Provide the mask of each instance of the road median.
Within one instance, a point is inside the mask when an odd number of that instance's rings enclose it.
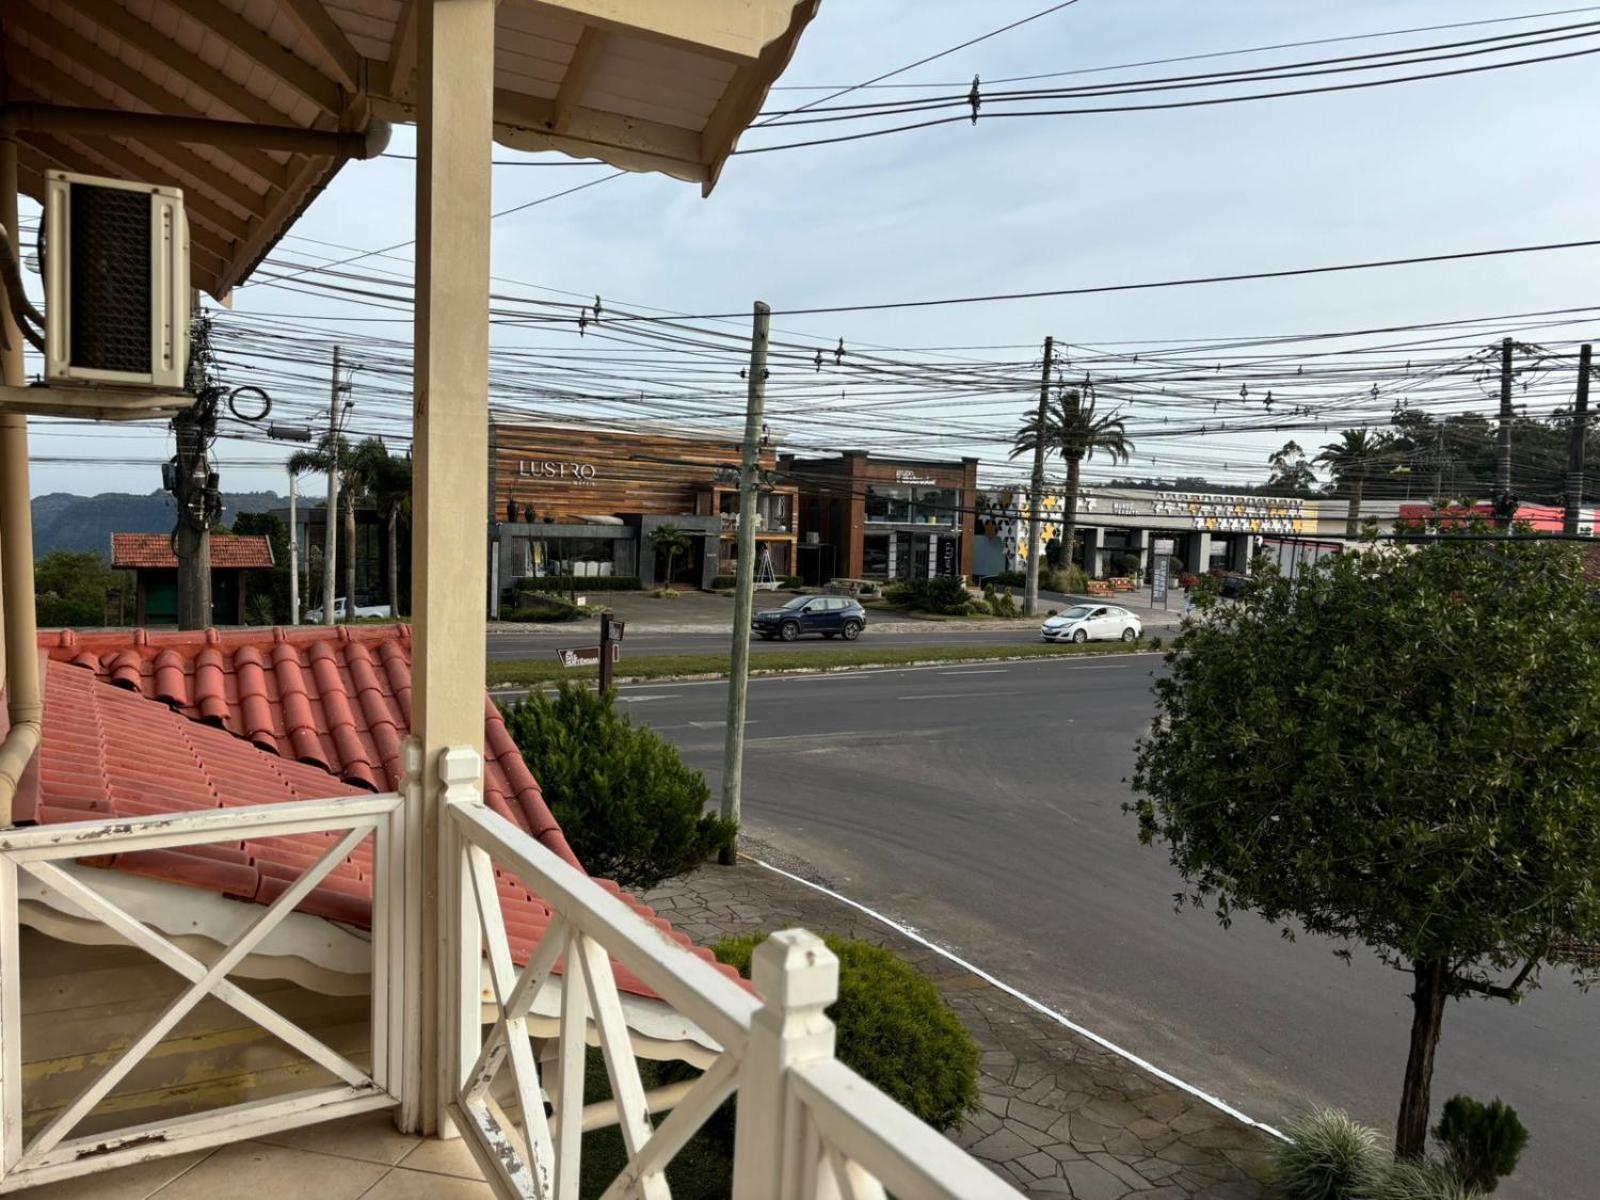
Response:
[[[991,647],[966,645],[943,647],[850,647],[808,648],[764,653],[751,665],[751,677],[780,674],[817,673],[877,667],[914,666],[1054,658],[1122,655],[1151,650],[1149,643],[999,645]],[[617,664],[616,682],[725,677],[728,671],[728,656],[717,654],[649,656]],[[551,658],[492,660],[487,665],[491,689],[526,687],[567,680],[595,680],[597,673],[594,667],[565,668]]]

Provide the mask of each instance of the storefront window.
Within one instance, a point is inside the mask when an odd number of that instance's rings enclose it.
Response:
[[[911,488],[903,485],[868,484],[865,499],[865,515],[868,522],[906,522],[910,520],[911,498]]]
[[[758,528],[765,532],[788,532],[791,527],[791,510],[793,495],[786,493],[762,493],[758,499],[758,512],[762,518],[762,523]]]
[[[889,555],[890,535],[870,535],[863,538],[863,577],[870,579],[884,579],[889,577]]]
[[[954,526],[960,524],[960,511],[962,503],[962,489],[931,487],[916,487],[914,491],[914,522]]]
[[[607,539],[576,538],[572,539],[530,539],[522,541],[515,561],[520,575],[536,577],[572,575],[587,576],[611,575],[613,571],[613,541]]]

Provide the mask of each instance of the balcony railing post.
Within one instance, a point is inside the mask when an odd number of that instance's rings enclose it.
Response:
[[[402,748],[403,776],[398,787],[403,800],[396,821],[400,873],[397,889],[398,922],[402,929],[401,942],[394,965],[394,984],[397,1015],[390,1027],[391,1037],[397,1040],[400,1064],[397,1074],[400,1102],[396,1112],[397,1129],[409,1133],[420,1132],[423,1097],[423,1032],[424,1006],[420,997],[434,985],[427,975],[423,898],[427,890],[422,840],[425,825],[423,807],[422,749],[419,738],[407,737]]]
[[[733,1187],[733,1200],[798,1200],[803,1176],[804,1114],[789,1084],[788,1071],[795,1064],[833,1057],[836,1031],[824,1011],[838,996],[838,959],[815,934],[797,929],[774,933],[753,954],[752,982],[765,1003],[754,1015],[740,1075]]]
[[[481,757],[469,747],[450,747],[439,758],[443,808],[439,828],[440,896],[441,900],[439,962],[441,966],[439,1011],[443,1022],[440,1034],[439,1130],[441,1138],[458,1136],[452,1114],[462,1087],[482,1047],[482,935],[466,861],[467,842],[458,825],[447,816],[451,805],[483,805]]]

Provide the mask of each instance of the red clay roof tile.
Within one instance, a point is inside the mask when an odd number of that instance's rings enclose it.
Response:
[[[111,537],[112,549],[112,566],[117,569],[177,569],[178,563],[169,534],[127,533],[113,533]],[[210,538],[210,558],[212,567],[219,569],[269,569],[275,566],[270,541],[266,535],[245,535],[213,533]]]
[[[16,820],[47,823],[303,800],[396,788],[402,776],[402,743],[410,728],[410,630],[396,625],[360,628],[258,629],[177,633],[53,631],[39,636],[45,658],[45,715],[41,749],[17,799]],[[96,864],[267,904],[334,843],[334,835],[312,835],[121,854],[94,860]],[[485,697],[485,802],[567,861],[580,867],[494,704]],[[307,913],[358,925],[371,924],[372,848],[364,842],[299,905]],[[514,955],[523,962],[550,921],[549,908],[517,880],[496,872]],[[712,958],[608,880],[600,883],[702,958]],[[648,998],[651,989],[618,964],[618,986]]]

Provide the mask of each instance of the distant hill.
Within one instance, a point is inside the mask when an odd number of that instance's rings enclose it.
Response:
[[[111,532],[171,532],[175,522],[175,502],[169,494],[159,490],[142,495],[126,493],[104,493],[90,497],[55,492],[32,499],[34,546],[36,558],[57,550],[78,551],[93,550],[109,558]],[[223,524],[230,524],[239,513],[261,512],[287,505],[287,499],[272,492],[250,492],[224,495]]]

